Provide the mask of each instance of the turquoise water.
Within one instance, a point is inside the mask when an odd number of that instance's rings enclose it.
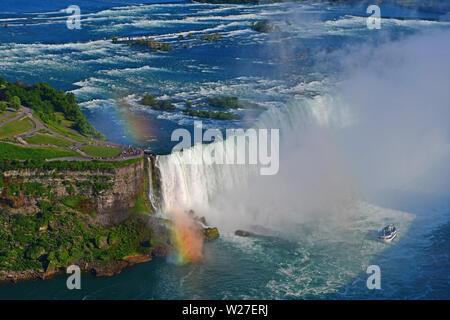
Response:
[[[85,1],[77,1],[82,13],[81,30],[68,30],[65,25],[66,14],[60,10],[73,3],[57,1],[22,2],[7,0],[0,15],[0,24],[9,23],[0,33],[0,75],[10,81],[46,81],[56,88],[73,92],[89,120],[112,141],[126,144],[131,143],[160,154],[169,154],[172,144],[169,138],[173,128],[184,127],[191,131],[194,119],[182,115],[183,100],[199,103],[208,95],[236,95],[242,100],[263,105],[269,109],[267,113],[239,110],[244,120],[231,122],[203,121],[206,128],[247,127],[262,119],[279,120],[282,126],[289,126],[298,131],[303,127],[290,113],[298,101],[319,101],[324,108],[340,106],[317,98],[331,93],[335,85],[345,79],[348,66],[342,62],[346,52],[366,46],[372,50],[418,36],[450,31],[450,23],[420,19],[443,19],[443,13],[423,12],[390,6],[383,6],[383,28],[375,32],[367,29],[365,22],[365,7],[320,4],[220,5],[194,4],[181,2],[136,4],[132,2]],[[59,276],[47,281],[33,281],[16,284],[0,284],[0,298],[29,299],[244,299],[248,298],[275,299],[329,298],[372,299],[382,298],[405,299],[450,299],[449,228],[449,190],[441,187],[431,201],[427,192],[398,196],[391,192],[390,198],[360,197],[366,200],[344,205],[344,216],[319,215],[305,219],[288,219],[302,211],[275,193],[272,215],[286,218],[288,223],[278,224],[264,223],[270,230],[255,238],[241,238],[233,235],[234,229],[223,222],[231,212],[224,210],[207,217],[219,226],[222,236],[219,240],[205,245],[204,259],[198,263],[179,266],[162,259],[128,268],[113,278],[95,278],[85,274],[82,279],[82,291],[68,291],[65,286],[66,276]],[[159,40],[171,43],[173,49],[166,53],[149,53],[110,43],[110,37],[150,35]],[[180,108],[176,113],[158,112],[141,108],[138,101],[147,92],[169,99]],[[399,230],[399,238],[391,246],[374,241],[376,231],[388,223],[395,223]],[[382,271],[382,290],[372,292],[366,288],[366,267],[372,264],[378,264]],[[282,31],[274,35],[259,34],[250,29],[250,22],[270,18]],[[224,37],[216,42],[205,42],[197,38],[178,40],[178,35],[220,32]],[[319,110],[311,112],[325,121],[333,115]],[[200,189],[213,178],[193,183]],[[363,57],[352,62],[356,66],[368,63]],[[440,176],[450,177],[445,165]],[[280,109],[289,116],[280,117]]]
[[[316,239],[313,232],[304,227],[299,229],[314,239],[248,238],[239,238],[228,234],[217,241],[206,245],[204,259],[199,263],[180,266],[167,262],[162,259],[139,265],[124,270],[120,275],[110,278],[97,278],[87,275],[81,276],[82,290],[66,290],[66,276],[59,276],[49,280],[0,285],[0,298],[5,299],[223,299],[391,299],[448,299],[448,261],[450,224],[447,223],[423,234],[419,234],[420,241],[407,236],[401,236],[398,242],[391,246],[364,239],[365,235],[359,234],[358,243],[353,243],[352,235],[347,239]],[[381,291],[368,291],[365,285],[367,277],[363,268],[367,267],[367,263],[379,265],[382,271]],[[382,252],[369,258],[369,252]],[[411,229],[417,231],[417,226]]]

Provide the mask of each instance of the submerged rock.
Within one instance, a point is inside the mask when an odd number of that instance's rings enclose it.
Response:
[[[195,211],[191,209],[192,210],[186,211],[185,211],[188,215],[191,219],[192,218],[198,227],[202,232],[203,236],[206,241],[210,241],[216,239],[220,236],[218,228],[216,227],[209,226],[204,216],[200,217],[198,217],[195,213]]]
[[[246,237],[254,235],[253,233],[243,230],[236,230],[235,233],[235,235],[243,237]]]

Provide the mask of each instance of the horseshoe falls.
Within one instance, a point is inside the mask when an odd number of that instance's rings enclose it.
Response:
[[[149,198],[160,218],[171,218],[170,212],[192,211],[220,232],[220,238],[202,244],[202,257],[194,262],[182,264],[163,258],[136,265],[111,278],[83,277],[83,290],[66,291],[64,275],[47,280],[0,285],[0,298],[103,299],[448,299],[450,236],[450,92],[450,22],[446,6],[434,10],[416,10],[389,2],[381,7],[381,30],[367,29],[365,6],[309,1],[247,5],[189,3],[182,1],[174,3],[111,4],[83,0],[81,30],[67,33],[61,20],[63,5],[50,4],[28,11],[11,2],[8,13],[0,14],[0,24],[9,23],[7,31],[0,33],[0,76],[30,83],[44,79],[57,88],[74,94],[88,120],[111,141],[141,148],[153,155],[146,160],[148,167],[154,162],[156,172],[149,172]],[[227,129],[279,130],[279,170],[274,175],[261,175],[261,164],[203,164],[203,154],[212,152],[218,144],[229,146],[227,155],[234,158],[233,139],[195,145],[173,153],[172,131],[182,128],[193,134],[200,119],[204,130],[217,129],[224,134]],[[235,96],[243,103],[260,107],[232,109],[241,118],[231,120],[201,119],[183,114],[186,100],[203,109],[208,97]],[[143,37],[150,34],[156,40],[172,44],[169,52],[146,52],[110,42],[111,37]],[[175,111],[155,110],[140,104],[146,92],[174,103]],[[372,265],[380,266],[381,290],[367,289],[367,268]],[[389,223],[398,228],[398,237],[391,244],[377,241],[378,232]],[[251,23],[268,19],[277,32],[255,32]],[[214,41],[201,40],[201,35],[220,33],[221,39]],[[248,231],[252,236],[244,237],[235,234],[236,230]],[[248,158],[248,147],[238,155]]]

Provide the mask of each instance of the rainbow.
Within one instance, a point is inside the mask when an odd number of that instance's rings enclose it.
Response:
[[[146,116],[145,112],[135,111],[130,111],[129,109],[130,105],[126,103],[123,99],[116,99],[116,104],[115,106],[116,114],[120,119],[124,129],[131,144],[143,145],[146,142],[156,136],[155,128],[152,122],[150,117]]]
[[[203,258],[203,238],[198,225],[194,221],[186,212],[179,210],[173,210],[169,213],[172,218],[172,223],[171,227],[172,231],[172,241],[175,246],[175,250],[171,258],[172,261],[179,265],[181,265],[193,262],[197,262]]]
[[[172,242],[175,246],[175,250],[169,259],[179,265],[196,262],[203,258],[203,237],[199,227],[188,213],[178,209],[168,210],[168,214],[171,218],[172,222],[170,226],[171,230]],[[151,137],[155,136],[154,132],[155,130],[149,117],[145,117],[141,112],[129,112],[127,103],[122,99],[118,99],[118,104],[116,108],[117,115],[121,118],[125,130],[129,136],[130,141],[134,144],[142,144]]]

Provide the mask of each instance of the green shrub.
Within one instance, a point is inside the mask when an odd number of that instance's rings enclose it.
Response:
[[[43,247],[39,246],[32,246],[27,250],[25,254],[26,258],[34,260],[40,257],[45,253],[45,249]]]

